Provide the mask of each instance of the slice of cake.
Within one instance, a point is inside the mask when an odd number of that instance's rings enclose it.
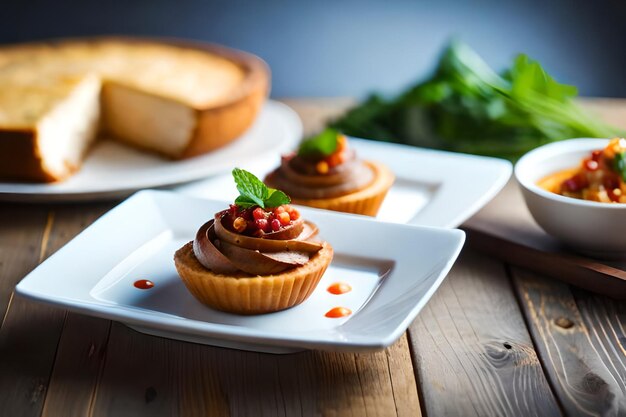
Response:
[[[13,180],[56,181],[64,179],[77,169],[96,132],[101,131],[127,144],[175,159],[191,157],[223,146],[239,136],[252,124],[269,90],[269,72],[263,61],[246,53],[202,44],[163,42],[129,39],[96,39],[22,45],[0,48],[0,178]]]
[[[100,116],[100,80],[94,75],[76,78],[41,79],[36,83],[19,85],[14,83],[8,86],[0,81],[0,163],[0,177],[13,180],[55,181],[66,178],[79,168],[86,152],[95,138],[98,128]]]

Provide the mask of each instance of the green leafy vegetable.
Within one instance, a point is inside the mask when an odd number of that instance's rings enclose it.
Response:
[[[575,87],[558,83],[537,62],[524,55],[519,55],[511,67],[500,75],[494,71],[467,45],[453,41],[444,52],[432,78],[411,88],[399,96],[390,100],[374,95],[330,125],[348,135],[419,146],[501,157],[514,160],[532,148],[553,141],[577,137],[610,137],[619,134],[619,130],[604,124],[583,112],[572,100],[578,94]]]
[[[235,167],[232,172],[237,188],[240,194],[235,200],[235,204],[243,208],[247,208],[258,205],[262,208],[271,207],[277,207],[281,205],[290,203],[290,199],[286,194],[281,191],[267,187],[264,183],[255,176],[249,172]]]
[[[626,180],[626,152],[620,152],[615,155],[614,163],[614,167],[615,169],[620,175],[625,182]]]
[[[328,156],[335,152],[337,148],[338,138],[339,132],[336,130],[331,128],[327,128],[320,133],[302,142],[299,147],[298,152],[298,156],[305,157],[311,157],[315,158]]]

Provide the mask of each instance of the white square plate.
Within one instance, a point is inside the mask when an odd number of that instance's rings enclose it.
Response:
[[[164,191],[143,191],[134,195],[98,220],[24,278],[15,289],[20,295],[82,313],[119,321],[145,333],[207,344],[278,353],[304,349],[346,350],[353,351],[380,349],[391,344],[403,333],[443,280],[462,248],[465,234],[461,231],[385,223],[361,216],[353,216],[313,209],[301,208],[302,215],[319,225],[322,237],[334,246],[335,257],[312,296],[301,305],[281,312],[254,316],[240,316],[215,311],[200,304],[186,289],[178,276],[173,263],[173,252],[194,237],[197,228],[215,213],[225,207],[224,203],[191,197]],[[334,319],[324,317],[327,311],[335,306],[348,307],[354,313],[346,318]],[[326,288],[336,281],[347,282],[354,290],[342,295],[331,295]],[[139,279],[149,279],[156,285],[148,290],[137,289],[132,284]]]
[[[388,193],[378,214],[377,219],[388,222],[443,227],[457,227],[491,200],[506,183],[511,174],[512,167],[509,161],[493,158],[425,149],[361,139],[350,138],[349,142],[356,151],[359,158],[375,160],[387,165],[396,175],[396,181]],[[231,174],[227,173],[209,179],[180,186],[175,189],[187,195],[226,201],[233,201],[237,194]],[[262,178],[279,164],[280,157],[276,154],[270,157],[256,159],[253,163],[240,166]]]

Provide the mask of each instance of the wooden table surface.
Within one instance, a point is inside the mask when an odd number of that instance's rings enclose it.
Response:
[[[420,416],[533,416],[626,415],[626,305],[506,264],[483,253],[474,251],[469,240],[452,272],[403,337],[385,351],[364,354],[308,352],[285,355],[262,354],[194,344],[144,335],[119,323],[68,312],[13,296],[15,283],[118,202],[82,204],[36,205],[0,203],[0,376],[0,416]],[[317,128],[326,118],[337,114],[348,104],[347,100],[286,100],[301,114],[307,132]],[[606,118],[620,118],[626,111],[624,104],[599,101],[591,104]]]

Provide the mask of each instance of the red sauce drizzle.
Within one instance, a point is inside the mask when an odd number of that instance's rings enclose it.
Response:
[[[353,313],[350,309],[343,307],[335,307],[328,311],[325,315],[325,317],[332,318],[339,318],[347,316]]]
[[[155,284],[151,281],[150,280],[142,279],[143,280],[138,280],[133,283],[134,287],[145,290],[153,288]]]
[[[351,291],[353,289],[352,288],[349,284],[341,282],[338,282],[331,284],[327,289],[328,292],[335,295],[340,295]]]

